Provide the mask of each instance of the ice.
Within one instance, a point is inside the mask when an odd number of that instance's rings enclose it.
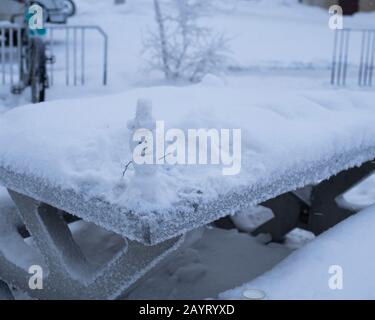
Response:
[[[249,205],[254,205],[280,194],[319,181],[350,167],[356,166],[375,157],[375,128],[372,121],[375,111],[371,102],[375,97],[375,93],[366,91],[328,89],[288,90],[273,88],[271,96],[266,88],[260,86],[254,90],[245,90],[236,82],[219,88],[202,84],[184,87],[163,86],[130,90],[122,94],[86,99],[52,101],[35,106],[29,105],[6,112],[0,119],[0,180],[4,186],[56,206],[135,240],[153,244],[172,237],[231,213]],[[222,176],[220,165],[193,165],[159,166],[158,179],[152,186],[160,196],[150,201],[142,197],[137,187],[131,184],[135,171],[130,165],[123,178],[123,167],[133,158],[128,145],[130,134],[126,124],[134,117],[137,100],[148,96],[153,102],[153,118],[164,121],[167,128],[178,128],[185,131],[191,128],[242,129],[242,165],[240,173],[234,176]]]
[[[372,280],[375,267],[375,255],[372,246],[374,242],[375,207],[372,206],[346,220],[318,237],[307,245],[293,253],[270,271],[250,282],[232,290],[227,291],[219,295],[219,298],[228,299],[242,299],[242,293],[247,289],[259,289],[264,291],[269,299],[375,299],[375,284]],[[329,285],[329,281],[335,274],[341,276],[337,271],[333,274],[332,270],[339,270],[338,266],[342,270],[342,289],[338,289]],[[331,269],[333,265],[337,269]]]

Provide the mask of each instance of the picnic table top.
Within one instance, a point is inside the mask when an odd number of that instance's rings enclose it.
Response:
[[[195,85],[187,87],[158,87],[131,90],[122,94],[86,99],[56,101],[13,109],[0,117],[0,184],[8,188],[59,208],[108,229],[148,245],[155,244],[205,224],[250,205],[255,205],[278,195],[325,179],[341,171],[375,158],[375,109],[371,101],[375,101],[375,93],[334,89],[297,91],[273,90],[272,92],[220,86]],[[191,128],[241,129],[241,169],[238,175],[222,175],[223,165],[159,165],[155,175],[142,177],[136,176],[134,167],[130,165],[123,176],[124,167],[133,158],[129,146],[130,133],[126,123],[134,118],[137,99],[147,97],[153,101],[153,118],[164,121],[167,128],[178,128],[186,131]],[[151,198],[145,195],[145,190],[154,194]]]

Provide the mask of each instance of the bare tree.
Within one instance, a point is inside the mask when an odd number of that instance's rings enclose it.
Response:
[[[202,25],[201,21],[204,16],[210,9],[210,0],[153,0],[157,30],[149,32],[144,44],[144,54],[150,67],[162,71],[168,80],[185,79],[194,82],[200,81],[205,75],[211,73],[215,74],[221,71],[227,60],[228,49],[227,40],[223,35],[215,33],[209,28]]]
[[[160,4],[158,0],[154,0],[155,19],[159,30],[158,31],[158,35],[153,34],[152,37],[152,42],[157,42],[153,44],[159,45],[158,44],[160,45],[160,57],[162,61],[162,69],[164,72],[167,79],[171,78],[171,73],[169,69],[169,56],[167,40],[166,35],[165,24],[165,20],[162,14]],[[152,48],[154,49],[159,50],[156,48]]]

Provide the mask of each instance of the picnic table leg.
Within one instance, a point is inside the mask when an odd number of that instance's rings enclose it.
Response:
[[[27,284],[29,278],[28,269],[30,266],[36,264],[43,265],[43,261],[41,256],[36,249],[26,244],[23,238],[18,231],[18,229],[22,223],[17,214],[17,209],[10,205],[7,207],[3,207],[0,213],[0,279],[5,280],[8,285],[17,286],[18,283]],[[1,286],[4,290],[4,285]]]
[[[0,280],[0,300],[14,300],[14,298],[7,284],[4,282]]]
[[[19,211],[21,217],[27,229],[33,237],[33,242],[42,256],[44,261],[39,260],[34,257],[27,259],[33,264],[38,264],[42,266],[44,271],[43,278],[43,290],[30,290],[28,283],[30,276],[27,263],[15,273],[15,269],[19,268],[18,262],[11,261],[6,255],[6,248],[0,248],[0,277],[10,282],[19,288],[26,291],[34,298],[47,299],[101,299],[116,298],[141,277],[174,250],[178,248],[183,241],[183,237],[174,238],[154,246],[146,246],[133,241],[129,241],[127,247],[116,254],[108,264],[101,268],[95,267],[89,263],[74,240],[69,228],[58,209],[11,190],[8,190]],[[24,242],[21,236],[13,230],[12,240],[20,238]],[[31,247],[24,250],[25,254],[30,251]]]
[[[313,233],[317,235],[332,227],[336,224],[342,221],[357,212],[355,208],[343,208],[340,204],[338,200],[341,195],[365,179],[375,171],[375,161],[369,161],[360,166],[343,171],[327,180],[326,180],[315,186],[313,188],[311,196],[311,206],[310,213],[309,228]]]
[[[356,212],[355,208],[342,207],[338,200],[341,195],[365,179],[375,171],[375,161],[369,161],[359,166],[343,171],[332,177],[316,185],[311,187],[310,195],[306,201],[297,196],[295,192],[289,192],[260,204],[272,209],[275,217],[253,231],[253,235],[257,235],[261,233],[269,233],[274,241],[281,241],[286,234],[297,227],[313,232],[316,236],[352,215]]]
[[[44,255],[49,272],[51,276],[62,276],[68,273],[80,280],[87,278],[93,270],[83,255],[80,249],[73,239],[70,231],[66,223],[56,208],[47,205],[13,191],[9,190],[9,194],[15,203],[24,222],[28,230],[33,237],[35,244]]]
[[[271,235],[272,240],[277,242],[283,240],[286,234],[293,230],[299,223],[302,212],[308,208],[307,204],[299,198],[294,194],[294,193],[290,192],[267,201],[261,204],[261,205],[271,209],[275,217],[266,222],[255,229],[252,233],[255,237],[256,236],[262,233],[267,233]]]
[[[148,272],[171,253],[182,245],[185,237],[181,237],[168,240],[160,244],[151,247],[143,245],[134,241],[129,241],[128,248],[126,253],[121,254],[102,270],[98,274],[94,281],[90,286],[92,291],[102,290],[108,298],[114,299],[124,294],[127,289]],[[108,275],[112,275],[109,280]]]

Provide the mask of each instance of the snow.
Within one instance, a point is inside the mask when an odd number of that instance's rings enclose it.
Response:
[[[229,289],[235,283],[240,284],[256,277],[278,263],[290,253],[290,249],[276,244],[266,245],[254,238],[234,230],[225,230],[213,228],[203,228],[203,234],[190,245],[180,249],[161,263],[153,273],[147,276],[134,288],[123,297],[129,299],[200,299],[215,298],[218,292]]]
[[[285,238],[284,245],[289,248],[294,250],[297,249],[301,248],[314,239],[315,239],[315,235],[311,232],[299,228],[295,228],[285,236]]]
[[[11,99],[5,95],[9,88],[1,88],[0,99],[0,133],[0,174],[5,185],[65,209],[90,221],[141,242],[156,243],[282,193],[323,179],[344,169],[375,157],[373,92],[359,89],[350,82],[347,89],[330,88],[328,83],[333,34],[328,28],[328,13],[318,8],[302,6],[291,0],[224,2],[207,17],[207,23],[231,38],[232,59],[225,78],[208,76],[198,85],[165,83],[160,73],[148,73],[141,58],[142,38],[147,29],[153,26],[152,2],[148,0],[128,0],[125,6],[112,6],[113,0],[77,0],[79,14],[69,22],[75,24],[99,24],[109,35],[109,87],[98,86],[98,56],[97,40],[89,38],[87,51],[93,54],[87,60],[87,86],[82,88],[62,88],[64,59],[59,58],[56,67],[55,86],[48,91],[47,97],[51,102],[35,106],[28,105],[11,110],[12,106],[26,105],[27,91],[23,96]],[[154,184],[157,201],[144,201],[139,191],[141,183],[133,183],[134,170],[131,166],[122,179],[122,172],[129,158],[127,121],[134,118],[137,98],[151,98],[154,104],[153,117],[166,121],[168,127],[186,128],[242,128],[242,170],[238,176],[221,177],[221,168],[216,166],[161,168]],[[349,281],[342,293],[327,292],[320,284],[328,278],[327,269],[311,269],[300,260],[295,270],[300,281],[308,281],[310,276],[302,277],[303,269],[312,271],[311,292],[288,291],[287,275],[283,275],[284,282],[259,280],[259,289],[263,285],[268,297],[316,297],[374,297],[367,291],[366,276],[370,278],[371,258],[362,251],[372,232],[356,235],[358,229],[367,230],[367,220],[360,218],[362,214],[349,222],[356,222],[346,237],[338,235],[339,243],[329,237],[327,249],[337,247],[337,255],[345,264],[345,274],[359,279],[357,286]],[[168,290],[176,285],[176,279],[190,279],[197,289],[201,277],[216,281],[201,274],[202,269],[215,268],[213,263],[203,267],[199,262],[179,271],[160,293],[164,297],[183,297],[189,287],[171,294]],[[374,177],[347,194],[347,199],[363,207],[375,202]],[[374,13],[363,13],[345,19],[345,27],[375,27]],[[244,269],[235,283],[229,275],[220,290],[225,290],[251,280]],[[320,260],[319,251],[326,246],[324,235],[313,242],[312,266]],[[309,241],[312,237],[295,230],[285,244],[293,248],[301,246],[297,238]],[[133,297],[155,294],[163,275],[150,286],[150,291],[135,292]],[[353,39],[354,45],[350,63],[358,64],[359,39]],[[246,232],[253,228],[254,221],[244,214],[238,223],[247,225]],[[208,252],[221,240],[221,232],[207,242]],[[357,271],[357,261],[370,261],[363,274]],[[228,242],[241,251],[240,238],[237,234]],[[344,255],[345,249],[356,257],[354,262]],[[211,286],[204,298],[219,291]],[[307,254],[307,248],[296,252],[297,257]],[[215,280],[223,278],[224,270],[216,274]],[[58,43],[57,51],[64,52],[64,44]],[[241,297],[241,290],[235,290],[235,297]],[[0,202],[10,203],[2,196]],[[199,204],[197,212],[191,208]]]
[[[328,12],[319,8],[299,4],[293,0],[253,1],[233,0],[229,1],[215,0],[216,6],[208,15],[205,21],[219,32],[223,31],[231,40],[232,59],[228,66],[230,74],[234,71],[255,72],[267,70],[298,70],[327,69],[331,61],[333,33],[328,28]],[[99,25],[109,36],[109,86],[105,88],[99,85],[99,81],[102,52],[100,47],[101,39],[87,32],[86,78],[88,84],[83,88],[64,87],[65,49],[62,36],[55,31],[57,62],[54,67],[56,74],[54,78],[55,86],[47,92],[48,99],[89,96],[120,92],[132,87],[156,85],[163,82],[161,74],[149,72],[145,66],[145,61],[141,57],[143,40],[147,31],[154,28],[154,19],[152,1],[148,0],[127,1],[126,5],[113,6],[113,0],[76,0],[78,11],[77,15],[69,20],[70,25]],[[345,27],[374,27],[373,13],[364,13],[345,18]],[[359,45],[355,45],[351,63],[358,64]],[[14,105],[21,105],[16,101]]]
[[[182,87],[165,86],[134,89],[121,94],[96,98],[54,101],[36,105],[29,105],[11,110],[0,117],[0,167],[7,172],[14,172],[21,176],[18,180],[2,173],[2,183],[6,186],[26,193],[37,198],[42,195],[36,190],[42,187],[73,191],[87,199],[107,203],[121,209],[112,219],[124,219],[123,215],[131,210],[148,225],[153,225],[155,237],[152,241],[160,241],[225,215],[245,205],[256,204],[279,194],[326,178],[346,168],[360,164],[375,157],[375,128],[372,122],[375,112],[371,102],[375,99],[375,94],[369,91],[314,88],[297,90],[272,87],[264,88],[261,81],[250,90],[243,90],[248,83],[245,77],[242,82],[238,79],[219,86],[200,84]],[[129,134],[126,124],[134,117],[137,100],[145,96],[153,101],[153,118],[164,121],[167,128],[178,128],[185,131],[190,128],[242,129],[242,165],[240,173],[234,176],[222,176],[222,166],[212,165],[188,166],[184,165],[161,166],[158,171],[158,183],[154,185],[156,202],[141,198],[140,188],[131,183],[134,173],[131,167],[122,178],[123,167],[132,159],[128,146]],[[61,198],[53,201],[79,215],[80,209],[65,204],[69,200]],[[103,219],[109,219],[103,213],[93,212],[90,221],[99,222]],[[36,179],[33,186],[26,187],[25,177]],[[198,215],[191,211],[194,203],[200,204]],[[133,236],[136,232],[123,229],[121,233]],[[165,230],[158,228],[162,223]]]
[[[353,206],[358,210],[363,209],[375,203],[375,175],[371,175],[366,179],[350,190],[344,194],[344,200],[348,203]]]
[[[15,228],[22,225],[21,221],[16,214],[16,209],[8,194],[4,189],[0,189],[0,213],[1,211],[0,220],[0,250],[5,257],[10,261],[14,262],[18,266],[26,270],[27,270],[29,266],[35,264],[35,261],[41,261],[41,258],[38,253],[28,247],[24,242],[21,236],[17,233],[13,232]]]
[[[328,73],[323,75],[328,81],[332,53],[333,33],[328,27],[329,11],[300,4],[293,0],[253,1],[236,0],[228,1],[215,0],[216,6],[207,16],[206,23],[212,26],[215,31],[222,32],[230,39],[231,59],[227,67],[229,74],[264,72],[268,70],[276,71],[291,70],[303,71],[312,70],[322,70]],[[159,85],[163,83],[162,74],[155,72],[149,72],[142,57],[143,41],[148,30],[155,28],[152,0],[127,1],[126,5],[113,6],[113,0],[77,0],[78,14],[68,21],[73,25],[99,25],[109,36],[109,87],[102,87],[98,85],[100,73],[101,59],[100,39],[87,34],[87,72],[87,85],[79,89],[72,87],[64,88],[65,76],[63,72],[65,65],[64,53],[65,49],[62,40],[56,43],[57,62],[54,68],[57,73],[54,79],[57,85],[48,91],[48,99],[90,96],[122,92],[129,88]],[[374,13],[365,13],[345,18],[345,27],[374,27]],[[358,65],[359,60],[360,36],[356,40],[353,35],[353,50],[349,63]]]
[[[218,298],[227,299],[241,299],[244,291],[251,288],[259,289],[265,292],[268,299],[375,299],[375,284],[372,280],[375,267],[375,256],[372,246],[374,238],[373,231],[375,224],[375,206],[372,206],[342,222],[338,225],[318,237],[302,248],[294,252],[270,271],[262,275],[256,279],[239,287],[222,293]],[[343,288],[334,290],[329,287],[329,280],[333,275],[329,273],[330,266],[338,266],[342,269]]]
[[[249,233],[256,229],[259,226],[263,224],[272,219],[274,215],[271,209],[265,207],[258,205],[260,206],[255,206],[242,210],[231,216],[231,220],[238,230]]]
[[[288,168],[304,159],[316,160],[347,152],[352,141],[363,150],[371,143],[371,129],[367,131],[372,116],[370,103],[373,93],[357,90],[325,89],[327,82],[321,80],[322,75],[318,73],[294,74],[289,72],[285,74],[264,73],[251,75],[229,76],[224,79],[208,76],[200,85],[179,87],[167,85],[133,89],[117,95],[85,100],[61,100],[38,106],[28,106],[9,112],[1,123],[3,132],[8,131],[2,138],[2,147],[7,147],[4,161],[11,163],[18,171],[48,178],[48,184],[71,188],[79,192],[88,190],[88,197],[98,197],[127,208],[148,211],[168,208],[183,197],[190,198],[198,190],[205,189],[204,200],[215,199],[225,189],[257,182],[265,173],[269,175],[276,170]],[[125,196],[123,191],[129,184],[132,173],[130,169],[123,180],[120,173],[126,163],[130,160],[126,145],[127,137],[126,122],[134,116],[136,100],[143,97],[152,97],[155,106],[154,111],[158,119],[167,121],[167,126],[187,129],[191,127],[242,128],[245,132],[244,137],[242,171],[240,176],[230,178],[214,177],[207,181],[198,168],[184,168],[163,170],[158,184],[168,186],[157,190],[163,203],[139,201],[137,189],[129,190]],[[119,75],[123,66],[136,65],[135,61],[118,61],[114,56],[111,60],[118,66],[111,74]],[[213,177],[220,168],[208,168],[204,166],[205,176]],[[180,195],[178,190],[181,185],[190,187]],[[149,10],[141,9],[139,15],[148,17]],[[28,110],[15,124],[9,118],[16,118]],[[286,159],[291,151],[295,152],[295,159]],[[83,9],[80,19],[90,18]],[[116,14],[111,13],[115,22],[122,10]],[[135,11],[126,6],[126,15]],[[275,123],[271,131],[269,126],[261,123]],[[110,14],[107,7],[103,12],[104,17]],[[18,142],[9,147],[8,140]],[[332,124],[336,122],[341,124],[338,129]],[[355,126],[363,126],[356,133]],[[362,160],[353,160],[352,166]],[[120,79],[114,79],[113,83],[120,83]],[[124,58],[133,57],[130,52]],[[38,145],[28,143],[36,140]],[[116,46],[123,42],[115,41]],[[361,107],[361,113],[355,112]],[[61,94],[67,94],[63,89]],[[112,86],[109,91],[115,90]],[[190,175],[193,170],[196,174]]]
[[[323,76],[328,79],[328,70],[332,54],[333,34],[328,27],[328,12],[319,8],[298,4],[295,0],[251,1],[236,0],[228,1],[215,0],[216,6],[208,15],[205,22],[219,32],[223,32],[230,38],[231,60],[227,67],[229,74],[264,72],[268,70],[279,72],[283,70],[322,70],[327,73]],[[55,31],[56,40],[54,53],[56,57],[54,85],[47,93],[48,100],[70,97],[80,97],[122,92],[126,89],[143,86],[153,86],[164,83],[161,73],[149,72],[142,57],[142,44],[147,30],[155,28],[152,0],[127,1],[126,5],[113,6],[113,0],[77,0],[78,14],[69,20],[70,25],[99,25],[109,36],[109,84],[107,88],[99,85],[101,68],[101,39],[87,32],[86,85],[78,89],[72,86],[65,88],[64,31],[60,35]],[[345,18],[345,27],[374,27],[373,13],[364,13]],[[350,64],[358,64],[359,39],[351,38],[354,43]],[[25,102],[17,102],[13,105],[19,105]]]

